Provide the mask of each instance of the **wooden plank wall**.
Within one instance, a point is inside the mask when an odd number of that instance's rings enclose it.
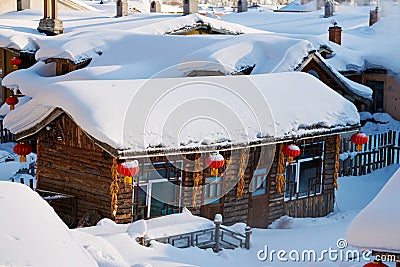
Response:
[[[93,210],[99,213],[104,217],[110,217],[110,204],[111,198],[109,192],[111,180],[111,172],[112,158],[106,154],[90,140],[84,132],[67,116],[63,115],[50,125],[50,130],[45,129],[40,132],[37,139],[38,143],[37,166],[37,183],[38,189],[48,190],[76,196],[77,200],[77,217],[78,221],[87,211]],[[61,218],[69,212],[70,207],[66,206],[61,203],[54,203],[54,208]],[[119,205],[120,211],[127,207],[123,196],[127,198],[124,185],[120,183],[120,192],[121,196]],[[131,210],[131,205],[129,202],[129,210]]]

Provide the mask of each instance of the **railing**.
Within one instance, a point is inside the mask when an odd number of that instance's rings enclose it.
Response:
[[[186,233],[166,237],[150,239],[146,238],[139,238],[137,241],[142,244],[148,246],[151,241],[155,241],[166,244],[169,244],[175,247],[181,248],[194,247],[192,246],[198,247],[204,249],[208,248],[212,248],[216,253],[222,249],[231,249],[242,248],[249,249],[250,245],[251,228],[247,226],[245,229],[245,233],[243,234],[238,233],[221,226],[221,222],[216,221],[214,228],[210,228],[202,230]]]
[[[30,185],[28,186],[37,193],[52,206],[53,202],[55,201],[59,202],[60,201],[64,201],[70,207],[70,211],[69,214],[64,214],[63,218],[62,219],[67,226],[71,227],[75,226],[77,215],[77,201],[75,197],[74,196],[46,190],[36,189],[34,187],[34,179],[29,179],[26,184],[24,178],[20,178],[19,181],[12,179],[9,181],[14,182],[19,182],[23,184]]]
[[[370,173],[374,170],[380,169],[393,164],[400,164],[400,132],[394,131],[389,131],[384,133],[371,135],[368,136],[368,143],[363,146],[361,151],[356,151],[353,143],[349,142],[349,138],[342,138],[341,143],[341,158],[339,172],[339,176],[356,176],[363,175]]]

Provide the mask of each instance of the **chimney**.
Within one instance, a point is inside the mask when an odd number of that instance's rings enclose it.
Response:
[[[370,26],[371,26],[377,22],[379,21],[379,8],[377,7],[376,6],[375,10],[370,10],[369,25]]]
[[[187,15],[195,13],[198,13],[198,1],[196,0],[184,0],[183,3],[183,15]]]
[[[32,8],[30,6],[30,0],[17,0],[17,11],[20,11],[28,9]]]
[[[333,42],[339,45],[341,45],[341,36],[342,28],[338,26],[336,22],[334,22],[334,26],[329,27],[329,41]]]
[[[117,11],[116,17],[128,16],[128,4],[126,0],[117,0],[116,3],[116,13]]]
[[[46,34],[47,35],[57,35],[63,33],[64,28],[63,27],[63,23],[62,21],[58,19],[58,13],[57,0],[44,0],[44,17],[40,20],[39,25],[37,29],[38,31]]]
[[[160,13],[161,11],[161,6],[160,1],[152,1],[150,5],[150,12],[153,13]]]
[[[247,12],[248,10],[248,5],[246,0],[238,0],[238,4],[237,11],[238,13]]]
[[[324,17],[327,18],[333,16],[334,6],[332,1],[327,0],[325,3]]]

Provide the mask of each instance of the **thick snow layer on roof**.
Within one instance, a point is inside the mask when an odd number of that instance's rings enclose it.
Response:
[[[156,34],[166,34],[170,33],[187,28],[191,26],[195,26],[199,23],[209,26],[218,30],[223,30],[235,34],[252,33],[256,33],[265,32],[251,28],[250,28],[237,24],[223,21],[204,16],[197,14],[190,14],[192,15],[183,16],[161,21],[143,26],[135,28],[133,31],[137,33]]]
[[[73,239],[67,227],[56,214],[52,208],[36,193],[27,186],[18,183],[0,182],[0,208],[3,214],[0,223],[0,266],[44,266],[98,266],[94,259]],[[52,256],[47,258],[43,253]],[[60,262],[55,263],[54,259]]]
[[[4,121],[5,126],[16,134],[30,128],[58,106],[73,118],[80,127],[93,137],[118,149],[131,149],[135,151],[142,151],[153,148],[175,149],[181,147],[196,147],[206,144],[244,144],[254,141],[259,141],[268,136],[282,138],[289,136],[299,136],[316,131],[324,132],[330,128],[341,127],[359,124],[359,117],[355,106],[309,74],[293,72],[277,74],[246,76],[225,76],[139,80],[69,81],[54,83],[37,91],[32,100],[7,115]]]
[[[379,251],[400,253],[400,227],[400,209],[397,203],[399,203],[399,195],[398,191],[400,187],[400,170],[397,170],[396,172],[378,194],[354,219],[347,229],[346,238],[349,244],[353,246]]]
[[[238,24],[257,29],[280,34],[287,34],[293,36],[297,35],[300,38],[315,36],[324,38],[320,40],[327,42],[328,27],[332,26],[332,20],[335,19],[344,30],[356,28],[368,25],[369,13],[369,8],[364,8],[345,6],[339,6],[338,10],[333,17],[325,18],[323,9],[311,12],[275,12],[267,10],[263,12],[255,12],[233,13],[221,17],[222,20]]]
[[[265,34],[252,34],[239,36],[205,47],[191,53],[184,58],[184,62],[199,61],[207,61],[201,66],[195,66],[199,69],[212,69],[213,67],[220,66],[233,70],[237,70],[247,66],[255,66],[251,74],[256,74],[293,71],[314,48],[312,44],[308,41],[277,36]],[[208,62],[217,63],[209,65]]]
[[[316,1],[311,1],[305,4],[301,4],[301,1],[299,0],[294,0],[285,6],[279,9],[281,11],[294,11],[303,12],[307,11],[307,12],[316,10]]]
[[[373,93],[372,89],[364,85],[355,82],[347,78],[340,73],[325,60],[322,56],[318,55],[319,59],[325,63],[335,75],[337,77],[352,91],[356,94],[363,97],[368,99],[372,99],[372,95]]]
[[[400,73],[400,65],[397,63],[400,62],[400,55],[397,50],[400,46],[400,29],[398,26],[400,22],[400,9],[399,14],[385,17],[370,27],[362,27],[345,31],[343,35],[343,41],[342,46],[335,47],[336,55],[330,59],[328,61],[339,70],[353,70],[360,71],[369,68],[386,68],[396,73]]]
[[[259,12],[234,13],[220,17],[223,20],[290,37],[310,40],[316,48],[321,44],[327,44],[333,48],[336,55],[327,61],[340,71],[347,70],[362,70],[368,67],[383,67],[392,70],[393,72],[400,73],[398,47],[400,47],[400,28],[398,27],[400,19],[400,5],[388,1],[381,4],[381,13],[382,19],[377,23],[370,27],[368,25],[370,7],[355,7],[340,5],[332,18],[323,18],[324,10],[315,11],[306,13],[286,12],[273,12],[271,11]],[[332,21],[336,21],[342,29],[342,45],[340,46],[328,41],[328,28],[332,25]]]
[[[126,31],[104,30],[102,36],[95,32],[87,32],[64,34],[62,38],[55,38],[50,42],[43,43],[36,54],[36,58],[43,61],[49,58],[65,58],[77,63],[92,57],[92,60],[88,66],[59,77],[46,77],[54,75],[54,65],[39,63],[29,69],[10,73],[3,81],[3,86],[18,84],[19,88],[24,94],[33,96],[32,88],[51,82],[73,80],[134,79],[156,77],[178,77],[187,76],[192,70],[211,70],[229,73],[237,71],[250,66],[255,66],[253,74],[276,72],[293,71],[314,48],[312,44],[308,41],[263,34],[250,34],[235,36],[170,36],[134,34]]]
[[[20,96],[22,97],[18,97],[19,102],[15,105],[15,108],[19,108],[20,107],[29,101],[32,98],[25,96]],[[7,115],[11,110],[10,111],[10,106],[8,104],[4,103],[0,108],[0,117],[3,116]]]
[[[127,16],[115,18],[115,10],[111,13],[96,11],[59,11],[59,18],[63,21],[64,29],[64,34],[57,36],[47,36],[37,31],[38,22],[43,16],[41,11],[33,10],[27,10],[16,12],[12,12],[0,15],[0,26],[2,26],[0,33],[0,47],[13,48],[18,50],[34,52],[44,45],[54,40],[58,41],[63,40],[65,42],[80,32],[95,32],[99,37],[107,34],[104,32],[112,30],[136,32],[146,34],[166,34],[176,30],[195,25],[197,22],[202,21],[214,28],[228,31],[236,34],[243,33],[253,33],[261,31],[240,25],[198,15],[194,14],[188,16],[164,14],[131,14]]]

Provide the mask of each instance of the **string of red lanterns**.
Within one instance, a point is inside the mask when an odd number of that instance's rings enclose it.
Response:
[[[26,162],[26,155],[30,154],[32,151],[32,149],[31,145],[28,144],[23,142],[19,142],[21,143],[16,144],[13,148],[14,153],[20,156],[19,162]]]
[[[139,171],[139,164],[137,160],[134,160],[132,161],[120,163],[118,165],[118,173],[121,173],[119,174],[124,175],[124,183],[132,185],[133,181],[133,179],[132,177],[136,175]]]
[[[218,176],[218,169],[222,167],[224,165],[225,161],[223,156],[217,152],[212,152],[205,160],[205,165],[210,168],[211,168],[211,175],[214,176]]]

